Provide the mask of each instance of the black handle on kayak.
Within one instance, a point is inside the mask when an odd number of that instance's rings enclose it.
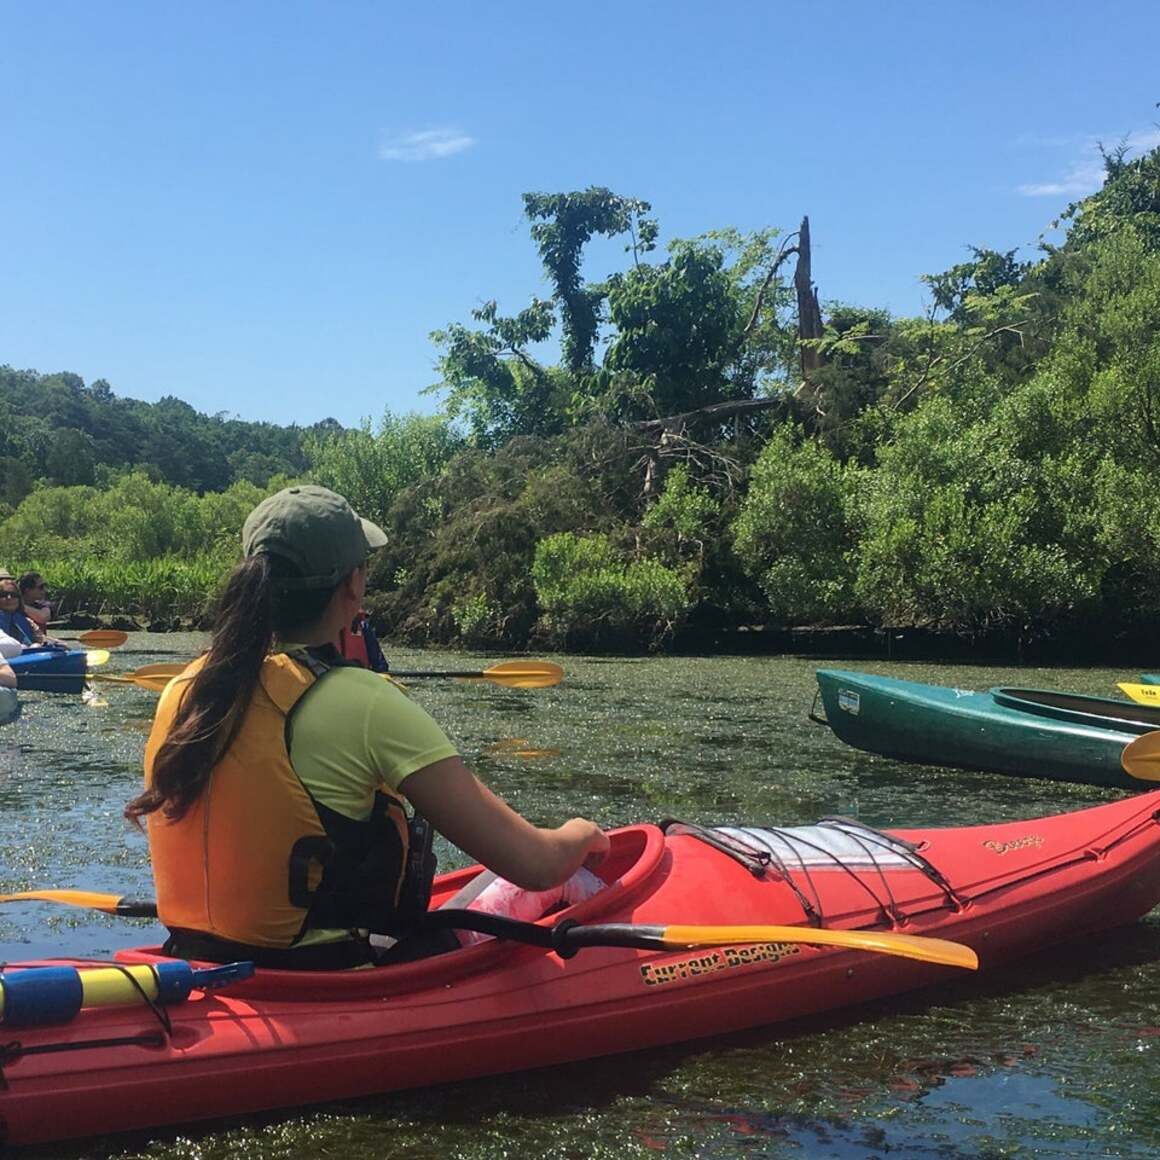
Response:
[[[464,909],[441,909],[427,912],[418,926],[422,930],[468,930],[498,938],[548,949],[561,950],[565,949],[561,934],[571,923],[566,922],[549,927],[479,911]]]

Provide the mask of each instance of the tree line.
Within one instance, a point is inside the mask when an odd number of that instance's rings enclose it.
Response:
[[[200,413],[187,403],[168,395],[155,404],[116,396],[107,380],[97,379],[87,386],[81,376],[69,372],[46,374],[0,365],[0,404],[6,417],[0,432],[0,502],[10,511],[37,487],[103,484],[117,473],[135,469],[148,477],[198,492],[221,491],[240,479],[262,485],[274,474],[300,474],[309,468],[302,438],[342,430],[335,420],[327,419],[309,429]]]
[[[1033,257],[974,247],[963,262],[925,279],[931,305],[923,317],[897,317],[872,305],[827,302],[822,310],[810,278],[808,221],[796,232],[718,230],[658,248],[659,226],[649,203],[601,189],[524,196],[524,213],[551,292],[510,313],[491,301],[432,336],[440,352],[439,414],[386,415],[355,430],[254,427],[247,433],[173,402],[168,413],[105,397],[114,414],[149,416],[161,440],[173,413],[217,454],[218,475],[184,476],[158,452],[118,460],[117,472],[84,480],[52,475],[46,451],[65,429],[81,433],[96,450],[110,436],[76,418],[53,426],[34,463],[42,481],[0,526],[0,552],[6,560],[92,559],[113,550],[58,497],[68,493],[95,512],[115,487],[152,488],[185,514],[161,521],[186,543],[124,537],[135,560],[192,552],[224,560],[234,549],[238,511],[192,515],[216,493],[243,502],[295,476],[333,485],[389,531],[390,544],[375,557],[371,609],[382,630],[400,641],[505,647],[640,648],[758,623],[923,626],[955,634],[1059,635],[1093,623],[1124,631],[1156,618],[1160,504],[1152,482],[1160,453],[1160,150],[1135,159],[1117,148],[1105,153],[1106,183],[1051,224]],[[35,389],[50,379],[54,397],[95,401],[74,376],[50,376],[22,385],[37,417],[59,413],[35,402]],[[623,243],[620,267],[594,280],[585,248],[598,236]]]

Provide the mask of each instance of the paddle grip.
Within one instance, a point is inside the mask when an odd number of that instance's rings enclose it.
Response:
[[[157,918],[157,903],[150,899],[141,899],[129,897],[123,897],[117,901],[114,914],[121,917],[148,918]]]

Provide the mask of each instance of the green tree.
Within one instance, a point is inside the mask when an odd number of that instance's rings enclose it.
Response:
[[[694,409],[735,395],[727,376],[737,347],[742,305],[736,286],[724,268],[724,255],[718,247],[700,242],[675,242],[669,260],[661,264],[642,264],[608,279],[607,288],[610,320],[615,329],[603,365],[614,374],[625,371],[637,385],[633,398],[626,399],[616,408],[630,418],[659,417]]]
[[[500,317],[494,300],[471,312],[474,319],[486,325],[480,331],[456,323],[432,334],[432,340],[444,350],[439,363],[442,379],[433,389],[446,391],[445,412],[452,421],[466,420],[477,446],[496,446],[518,434],[549,435],[560,433],[567,424],[572,391],[570,379],[559,370],[541,365],[529,352],[530,345],[547,340],[555,320],[552,303],[539,300],[513,318]]]
[[[563,335],[562,346],[565,368],[575,375],[592,369],[594,348],[600,321],[600,307],[605,294],[604,286],[586,286],[581,271],[583,249],[595,234],[610,237],[630,233],[633,256],[653,249],[657,233],[656,221],[646,216],[651,208],[647,202],[619,196],[602,187],[591,187],[585,191],[559,194],[527,193],[523,196],[525,215],[532,222],[531,231],[560,310]]]
[[[91,439],[85,433],[74,428],[65,427],[55,430],[45,462],[46,473],[52,483],[65,486],[93,484],[95,476],[95,458]]]
[[[860,607],[855,592],[859,515],[857,503],[860,475],[854,466],[843,467],[826,448],[788,424],[775,431],[752,469],[749,489],[733,527],[736,554],[765,595],[771,616],[782,623],[847,623],[858,618]]]
[[[395,499],[403,489],[416,482],[439,474],[462,443],[445,419],[412,413],[398,417],[387,409],[375,430],[368,420],[358,429],[317,436],[307,436],[304,442],[313,475],[318,481],[344,495],[359,512],[376,521],[382,521]]]

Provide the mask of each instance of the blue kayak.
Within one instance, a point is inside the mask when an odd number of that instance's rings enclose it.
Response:
[[[84,689],[87,666],[87,655],[84,649],[68,650],[57,648],[37,648],[27,650],[20,655],[9,659],[7,663],[11,666],[17,678],[18,689],[75,694]]]

